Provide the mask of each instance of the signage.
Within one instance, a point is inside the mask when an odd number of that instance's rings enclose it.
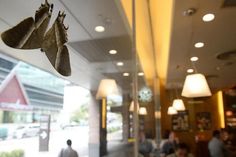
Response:
[[[41,115],[40,118],[40,125],[39,140],[39,151],[41,152],[45,151],[49,151],[49,139],[50,135],[49,137],[50,133],[50,115]]]

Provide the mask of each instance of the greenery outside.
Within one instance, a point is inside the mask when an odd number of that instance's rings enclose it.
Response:
[[[10,152],[0,152],[0,157],[24,157],[24,151],[22,150],[14,150]]]

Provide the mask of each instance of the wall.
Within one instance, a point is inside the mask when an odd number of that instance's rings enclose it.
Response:
[[[154,111],[155,111],[154,107],[154,103],[153,102],[149,102],[151,103],[148,103],[144,105],[143,106],[145,106],[147,110],[147,115],[143,116],[144,119],[144,130],[147,135],[148,136],[154,139],[155,137],[155,118]],[[141,107],[142,105],[142,104],[141,102],[140,105]],[[142,117],[142,116],[140,117],[141,119]]]

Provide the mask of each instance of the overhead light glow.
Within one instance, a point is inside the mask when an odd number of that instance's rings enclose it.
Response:
[[[195,71],[193,69],[189,69],[188,68],[187,73],[193,73]]]
[[[197,44],[196,42],[194,46],[197,48],[201,48],[204,47],[204,43],[202,42],[197,42]]]
[[[139,115],[147,115],[147,111],[146,107],[140,107],[139,111]]]
[[[185,110],[185,106],[183,100],[181,99],[174,99],[172,106],[178,111],[184,111]]]
[[[117,62],[117,66],[123,66],[125,64],[122,62]]]
[[[139,76],[144,76],[144,73],[143,72],[139,72],[138,75]]]
[[[226,111],[226,116],[233,116],[233,112],[231,111]]]
[[[199,97],[203,97],[210,96],[212,95],[209,87],[205,77],[203,74],[198,73],[196,74],[191,74],[187,75],[185,80],[182,92],[182,96],[190,98]]]
[[[156,119],[160,119],[161,117],[161,112],[159,111],[155,111],[155,117]]]
[[[101,79],[99,86],[96,96],[97,99],[105,98],[109,95],[113,95],[111,94],[118,95],[119,93],[118,88],[115,80],[111,79],[103,79],[102,81]]]
[[[209,14],[205,14],[202,19],[203,19],[204,22],[209,22],[214,20],[215,16],[214,14],[210,13]]]
[[[96,26],[95,29],[96,32],[104,32],[105,31],[105,27],[101,26]]]
[[[169,115],[173,115],[177,114],[177,110],[173,107],[171,105],[168,109],[167,114]]]
[[[134,111],[134,101],[132,101],[129,108],[129,111],[132,112]],[[139,103],[137,103],[137,110],[139,110]]]
[[[117,50],[110,50],[109,53],[112,54],[116,54],[117,52]]]
[[[198,61],[199,58],[195,56],[193,57],[192,57],[189,59],[193,62]]]
[[[129,73],[123,73],[123,76],[129,76]]]

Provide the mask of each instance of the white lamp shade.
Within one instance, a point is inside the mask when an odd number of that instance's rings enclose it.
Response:
[[[177,110],[173,107],[171,105],[168,109],[167,115],[168,114],[169,115],[173,115],[177,114]]]
[[[185,80],[182,92],[182,96],[191,98],[198,97],[203,97],[210,96],[212,95],[210,89],[206,80],[205,76],[199,73],[195,74],[193,74],[187,75]]]
[[[139,112],[140,115],[147,115],[147,109],[144,107],[140,107]]]
[[[109,95],[113,95],[111,94],[117,95],[119,94],[117,85],[115,80],[111,79],[104,79],[100,82],[99,86],[96,96],[97,99],[105,98]]]
[[[161,112],[159,111],[155,111],[155,117],[156,119],[160,119],[161,117]]]
[[[185,106],[183,100],[181,99],[175,99],[173,102],[172,106],[178,111],[184,111],[185,110]]]
[[[129,111],[132,112],[134,111],[134,101],[132,101],[129,108]],[[137,110],[139,110],[139,103],[137,103]]]

